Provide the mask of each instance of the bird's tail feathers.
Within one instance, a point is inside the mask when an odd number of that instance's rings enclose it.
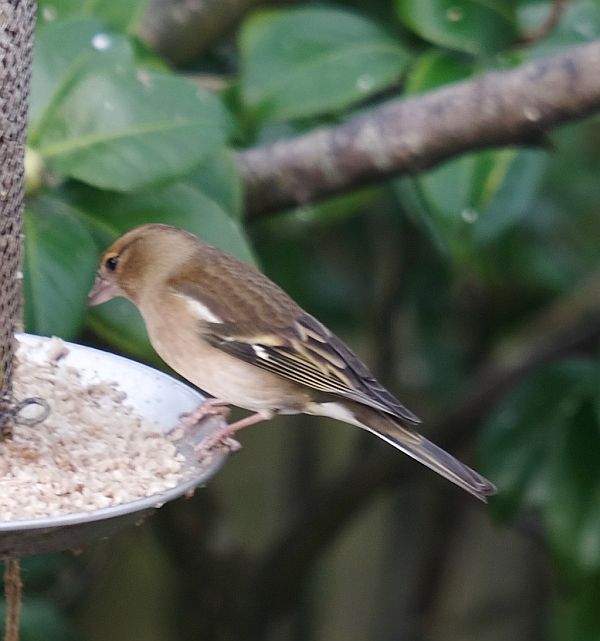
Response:
[[[373,412],[369,412],[369,418],[363,422],[358,416],[361,426],[375,434],[387,442],[465,490],[483,502],[487,502],[487,497],[496,493],[496,487],[488,480],[441,448],[413,430],[404,427],[386,415]]]

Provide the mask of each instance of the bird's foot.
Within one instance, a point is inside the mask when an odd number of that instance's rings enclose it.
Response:
[[[220,416],[226,419],[230,413],[229,403],[216,398],[210,398],[205,400],[192,412],[181,414],[177,425],[167,432],[168,437],[174,440],[178,440],[191,431],[198,427],[202,420],[210,416]]]
[[[208,435],[195,445],[194,450],[198,460],[202,460],[215,449],[219,448],[223,448],[231,452],[241,449],[241,444],[232,436],[235,430],[230,430],[231,425],[227,425]]]
[[[195,451],[200,461],[204,458],[214,449],[218,447],[225,447],[231,452],[239,450],[242,445],[232,437],[239,430],[250,425],[272,418],[274,412],[263,410],[228,425],[222,427],[206,437],[195,446]]]
[[[237,451],[242,447],[240,443],[236,439],[229,435],[230,433],[223,428],[223,430],[219,430],[215,433],[208,436],[194,446],[194,451],[196,456],[199,461],[201,461],[212,453],[215,449],[224,449],[229,453]]]

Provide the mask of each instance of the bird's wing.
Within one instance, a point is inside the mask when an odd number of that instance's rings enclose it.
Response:
[[[303,313],[290,325],[284,328],[277,328],[277,332],[263,331],[256,326],[250,331],[234,323],[204,323],[202,330],[204,337],[211,345],[251,364],[317,391],[361,403],[415,425],[421,421],[405,407],[376,380],[365,365],[360,360],[344,343],[310,315]]]
[[[419,424],[419,419],[380,384],[356,355],[338,338],[316,319],[305,312],[282,290],[259,272],[245,265],[243,278],[223,279],[220,273],[231,268],[231,259],[220,253],[214,260],[221,260],[220,269],[212,269],[210,281],[199,284],[191,274],[183,274],[169,282],[170,291],[186,300],[190,310],[198,319],[198,327],[204,339],[213,346],[251,364],[319,392],[351,400],[391,415],[410,425]]]

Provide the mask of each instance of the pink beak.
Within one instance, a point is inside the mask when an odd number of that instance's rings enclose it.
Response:
[[[117,296],[122,296],[122,293],[120,289],[116,284],[106,280],[101,275],[97,275],[95,282],[88,296],[88,306],[94,306],[106,302]]]

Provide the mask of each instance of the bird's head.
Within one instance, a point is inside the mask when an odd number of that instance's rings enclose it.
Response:
[[[167,279],[172,270],[189,257],[193,243],[198,240],[188,233],[167,225],[157,224],[146,224],[131,229],[111,244],[102,255],[93,287],[88,296],[88,305],[94,306],[118,297],[124,297],[136,303],[142,291],[154,284]]]

